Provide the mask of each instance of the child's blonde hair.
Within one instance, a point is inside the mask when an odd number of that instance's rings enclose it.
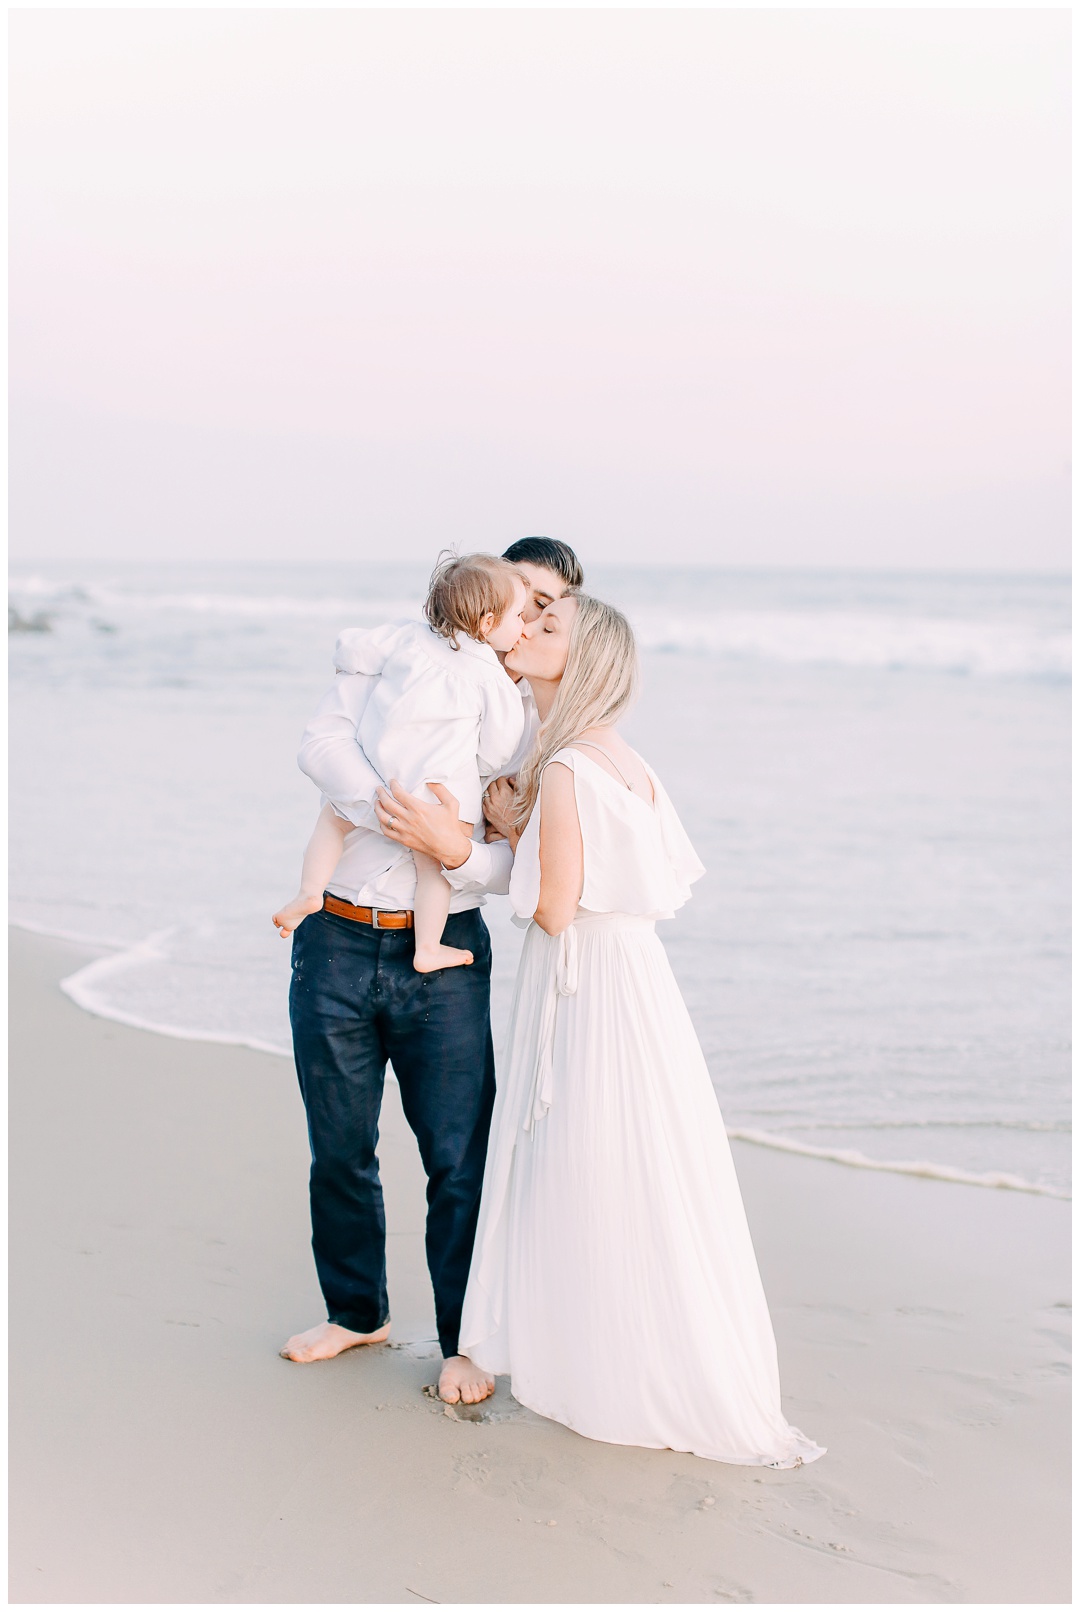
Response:
[[[433,630],[448,640],[454,649],[460,648],[455,637],[460,632],[475,640],[481,641],[481,624],[487,614],[493,614],[497,623],[512,605],[516,583],[525,584],[525,578],[511,563],[493,555],[479,553],[460,557],[441,555],[430,579],[424,613]]]

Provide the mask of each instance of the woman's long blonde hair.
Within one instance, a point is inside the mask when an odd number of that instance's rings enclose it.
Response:
[[[553,706],[539,730],[535,746],[519,772],[513,806],[514,822],[520,827],[528,820],[538,795],[542,770],[551,757],[592,727],[613,725],[636,697],[639,676],[636,640],[629,622],[617,609],[586,594],[575,594],[578,606],[570,632],[567,660]]]

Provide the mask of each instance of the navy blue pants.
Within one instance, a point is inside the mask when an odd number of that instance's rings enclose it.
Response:
[[[462,1307],[475,1233],[495,1086],[489,1012],[491,953],[489,933],[478,908],[448,917],[444,943],[473,950],[474,964],[421,975],[412,968],[413,931],[378,930],[322,911],[307,917],[294,933],[290,1009],[297,1072],[307,1115],[311,1150],[310,1199],[315,1262],[330,1321],[357,1332],[373,1332],[389,1320],[385,1258],[385,1218],[376,1151],[385,1069],[389,1059],[398,1080],[404,1113],[416,1137],[427,1179],[426,1253],[434,1291],[439,1340],[445,1356],[456,1354]]]

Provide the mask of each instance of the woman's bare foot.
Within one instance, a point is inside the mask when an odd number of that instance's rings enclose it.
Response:
[[[274,915],[272,921],[283,938],[287,938],[307,916],[321,909],[323,902],[323,894],[311,895],[301,892]]]
[[[493,1395],[495,1388],[494,1379],[465,1356],[458,1355],[444,1360],[438,1383],[438,1393],[441,1400],[451,1404],[459,1402],[470,1404],[478,1403]]]
[[[390,1323],[370,1334],[360,1334],[326,1321],[300,1334],[293,1336],[279,1352],[282,1357],[298,1363],[307,1363],[330,1359],[347,1350],[362,1345],[383,1343],[390,1334]]]
[[[416,947],[413,965],[418,972],[430,972],[445,968],[472,964],[474,960],[473,952],[437,944],[429,947]]]

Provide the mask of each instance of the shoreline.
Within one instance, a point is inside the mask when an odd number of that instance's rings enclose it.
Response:
[[[176,1027],[144,1019],[104,1003],[90,985],[100,965],[102,971],[139,953],[150,955],[163,930],[133,943],[105,942],[93,943],[84,937],[58,932],[22,920],[12,920],[10,927],[89,953],[72,974],[60,981],[60,988],[81,1010],[101,1019],[167,1038],[241,1048],[291,1061],[291,1051],[254,1037]],[[1071,1202],[1073,1192],[1043,1185],[1006,1170],[975,1172],[956,1166],[918,1159],[904,1160],[876,1159],[858,1149],[818,1146],[782,1136],[761,1127],[726,1126],[729,1140],[853,1168],[952,1183],[994,1191],[1017,1192]]]
[[[36,1330],[12,1329],[11,1598],[23,1602],[357,1603],[814,1603],[1067,1602],[1069,1594],[1067,1323],[1069,1210],[1057,1200],[858,1170],[735,1142],[736,1162],[777,1334],[786,1415],[830,1451],[811,1467],[785,1472],[725,1466],[686,1455],[595,1444],[521,1409],[501,1378],[494,1401],[457,1413],[424,1395],[438,1361],[423,1250],[423,1175],[392,1083],[388,1082],[379,1150],[387,1204],[392,1343],[305,1368],[278,1359],[280,1341],[322,1314],[307,1242],[305,1131],[293,1073],[280,1055],[155,1035],[83,1012],[57,988],[86,950],[12,930],[12,1314],[37,1317]]]

